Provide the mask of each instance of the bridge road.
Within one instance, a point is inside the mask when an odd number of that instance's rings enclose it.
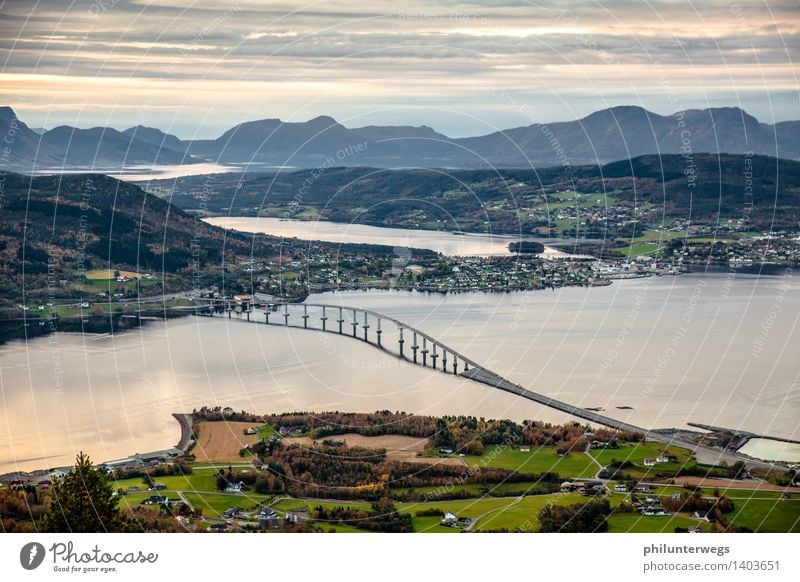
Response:
[[[426,333],[395,318],[370,310],[345,305],[308,303],[294,304],[280,303],[264,310],[246,310],[244,319],[239,313],[234,319],[231,303],[223,303],[225,309],[217,312],[209,308],[210,303],[205,307],[195,308],[196,315],[227,316],[228,319],[259,324],[310,330],[348,337],[368,344],[382,351],[390,353],[411,364],[437,369],[437,357],[442,356],[443,365],[438,368],[442,373],[452,373],[482,384],[511,393],[578,418],[619,431],[632,431],[644,434],[645,439],[692,450],[705,463],[713,464],[743,462],[749,467],[770,470],[787,471],[785,466],[750,458],[735,451],[700,445],[673,435],[654,431],[622,421],[531,391],[511,382],[444,344]],[[384,321],[398,327],[398,340],[396,350],[386,346],[386,342],[380,339]],[[338,313],[338,328],[325,326],[328,312]],[[372,341],[369,336],[370,318],[376,322],[376,340]],[[317,317],[309,315],[309,309],[320,309],[319,326],[312,324]],[[413,337],[412,354],[410,358],[405,347],[409,335]],[[291,311],[302,309],[302,316],[293,318]],[[352,331],[345,329],[344,323],[348,323]],[[363,335],[358,333],[358,326],[362,327]],[[447,366],[448,354],[451,368]],[[275,316],[270,320],[271,313]]]

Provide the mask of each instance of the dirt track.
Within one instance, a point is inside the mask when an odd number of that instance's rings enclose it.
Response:
[[[785,487],[768,483],[757,482],[753,481],[739,481],[715,478],[705,478],[688,476],[679,477],[674,480],[676,484],[681,485],[687,484],[695,486],[708,487],[717,487],[721,489],[727,488],[732,489],[752,490],[775,491],[787,491],[796,493],[800,493],[800,487]]]
[[[352,433],[330,437],[333,440],[342,440],[349,446],[355,446],[386,449],[386,456],[387,460],[432,464],[459,465],[466,465],[462,458],[455,457],[440,458],[422,457],[417,457],[417,454],[423,451],[428,440],[414,437],[398,435],[384,435],[369,437]],[[288,445],[294,443],[308,446],[313,442],[322,442],[313,440],[308,437],[286,438],[283,442]]]

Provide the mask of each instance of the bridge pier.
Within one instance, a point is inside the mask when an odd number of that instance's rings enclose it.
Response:
[[[321,320],[322,330],[326,332],[326,323],[327,319],[326,312],[326,307],[322,306],[322,315]]]
[[[362,326],[363,330],[363,338],[365,342],[368,342],[368,328],[369,330],[368,316],[367,312],[364,312],[364,322]]]
[[[442,358],[442,371],[447,374],[447,351],[443,349]]]
[[[413,334],[413,342],[412,347],[413,357],[413,361],[416,365],[417,361],[417,352],[419,348],[418,346],[417,339],[417,334],[415,331]]]
[[[453,358],[454,356],[454,359],[452,365],[454,375],[457,375],[457,366],[458,368],[457,358],[454,353]]]
[[[304,328],[308,329],[308,316],[309,318],[308,311],[308,306],[304,304],[304,313],[303,317],[302,315]]]
[[[283,325],[288,326],[288,322],[290,314],[289,315],[288,308],[288,304],[284,304],[284,312],[283,316],[285,321]]]
[[[403,328],[399,326],[398,325],[399,334],[399,338],[398,340],[400,357],[404,359],[404,347]]]
[[[422,349],[421,348],[422,359],[422,363],[423,367],[427,366],[427,356],[428,352],[427,345],[427,340],[424,336],[423,338]]]
[[[353,320],[351,324],[353,328],[352,335],[354,338],[357,337],[357,328],[358,324],[357,319],[357,312],[354,308],[353,313]]]
[[[250,321],[250,317],[251,311],[248,310],[246,313],[246,317],[248,322]]]
[[[376,329],[377,343],[378,347],[382,349],[381,338],[382,331],[381,328],[381,319],[378,319],[377,322],[377,331]]]
[[[344,320],[343,316],[343,312],[342,308],[339,308],[339,315],[338,324],[339,328],[338,333],[341,334],[343,333],[343,324]]]
[[[270,308],[268,304],[267,309],[265,312],[265,323],[268,324],[269,324],[269,318]]]
[[[437,360],[438,356],[437,351],[437,344],[433,342],[432,356],[431,354],[432,363],[432,367],[435,371],[437,368]]]
[[[231,315],[232,310],[228,307],[227,309],[228,317],[230,320],[232,316]]]

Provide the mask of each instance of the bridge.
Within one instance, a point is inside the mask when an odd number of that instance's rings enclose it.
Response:
[[[743,462],[752,467],[785,471],[783,466],[755,459],[731,450],[701,445],[663,432],[650,430],[600,414],[527,389],[511,382],[419,329],[392,317],[365,308],[319,303],[277,303],[254,307],[251,303],[237,304],[229,300],[193,298],[194,302],[202,305],[190,308],[196,315],[227,318],[231,320],[335,334],[360,341],[409,363],[443,373],[462,377],[527,399],[575,417],[619,431],[631,431],[641,433],[649,440],[693,450],[698,457],[711,464]]]

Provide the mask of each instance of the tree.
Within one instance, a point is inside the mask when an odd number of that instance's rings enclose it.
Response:
[[[75,467],[63,478],[53,482],[51,492],[53,500],[50,510],[44,521],[43,528],[46,532],[75,533],[88,533],[121,531],[125,528],[126,522],[118,507],[119,497],[113,495],[113,488],[106,474],[94,467],[89,457],[82,452],[77,455]]]

